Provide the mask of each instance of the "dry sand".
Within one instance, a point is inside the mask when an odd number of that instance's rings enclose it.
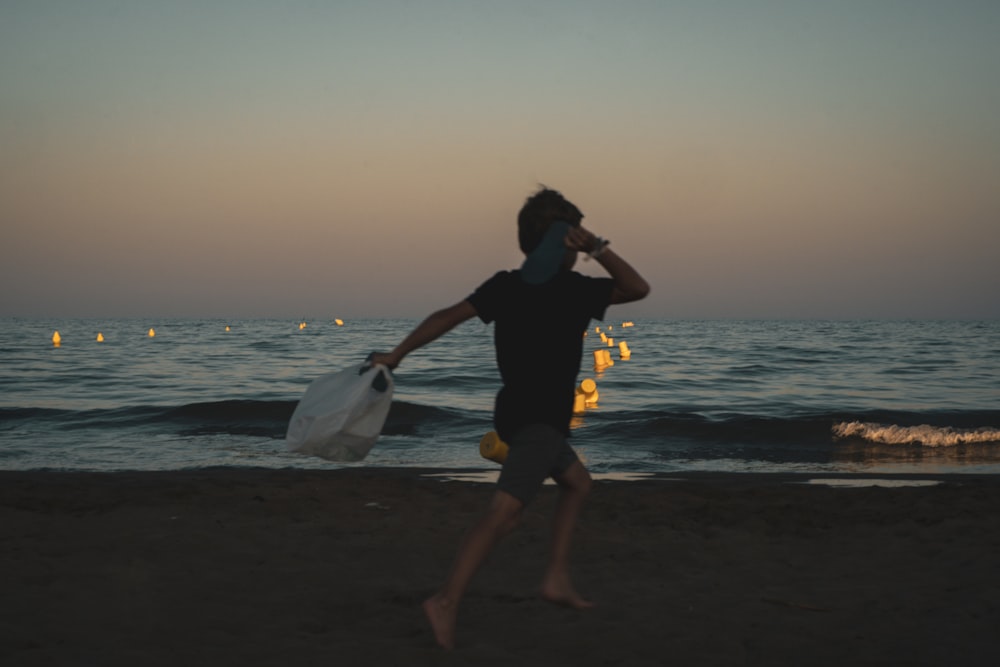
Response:
[[[3,595],[0,611],[0,665],[29,665],[297,665],[1000,665],[1000,479],[959,475],[934,486],[839,488],[801,483],[808,478],[761,475],[688,475],[674,479],[597,483],[579,528],[573,553],[576,586],[601,606],[587,613],[555,607],[536,598],[556,490],[547,486],[527,512],[523,525],[502,543],[474,581],[461,609],[456,650],[437,649],[419,606],[443,579],[460,537],[486,505],[492,486],[422,476],[424,471],[361,468],[341,471],[245,470],[109,474],[0,472],[0,566]]]

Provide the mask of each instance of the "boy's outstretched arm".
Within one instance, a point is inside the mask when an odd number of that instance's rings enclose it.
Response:
[[[389,353],[375,353],[372,359],[373,363],[385,365],[391,369],[396,368],[403,358],[411,352],[435,340],[452,329],[459,324],[477,315],[477,311],[468,300],[464,300],[454,305],[437,311],[431,314],[412,331],[406,338]]]
[[[596,260],[608,273],[614,282],[610,303],[617,304],[640,300],[646,297],[650,291],[650,286],[630,264],[618,255],[610,247],[606,247],[597,255]],[[569,229],[565,242],[567,246],[573,250],[584,252],[592,252],[600,242],[594,234],[582,227]]]

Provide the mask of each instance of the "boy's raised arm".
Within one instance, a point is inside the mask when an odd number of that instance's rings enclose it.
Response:
[[[648,295],[650,286],[633,267],[605,244],[596,256],[596,260],[608,273],[614,282],[610,303],[617,304],[640,300]],[[595,250],[603,242],[591,232],[583,227],[569,229],[565,242],[568,248],[576,251],[589,253]]]
[[[631,265],[609,248],[605,247],[603,251],[596,257],[596,261],[604,267],[615,282],[610,301],[613,304],[625,303],[639,300],[644,298],[649,294],[650,286]]]

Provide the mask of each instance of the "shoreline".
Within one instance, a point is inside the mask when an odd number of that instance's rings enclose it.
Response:
[[[1,567],[8,577],[0,620],[0,662],[12,665],[89,664],[176,664],[265,665],[288,663],[458,664],[715,665],[752,664],[883,665],[990,664],[1000,657],[1000,576],[995,567],[1000,545],[1000,476],[959,474],[933,475],[737,473],[661,474],[637,481],[597,481],[575,537],[572,573],[579,589],[600,605],[588,613],[556,608],[534,595],[544,562],[555,488],[545,486],[516,529],[474,579],[460,613],[456,651],[447,654],[436,647],[418,606],[442,581],[458,542],[489,500],[491,485],[428,477],[454,469],[360,467],[334,470],[218,468],[152,472],[0,471]],[[937,486],[841,487],[804,483],[812,479],[886,479],[939,480]]]
[[[76,477],[93,479],[134,476],[154,479],[176,477],[211,478],[245,477],[249,479],[295,477],[348,477],[422,478],[459,482],[493,482],[501,469],[497,464],[478,467],[444,467],[353,465],[337,468],[312,468],[214,465],[210,466],[156,470],[131,469],[111,470],[91,470],[46,468],[28,469],[0,469],[0,486],[7,481],[16,481],[18,477]],[[1000,473],[972,472],[895,472],[883,470],[873,471],[753,471],[680,470],[676,471],[590,472],[595,482],[633,484],[675,482],[683,481],[722,484],[745,483],[761,484],[804,483],[810,480],[841,479],[933,480],[942,483],[978,482],[1000,484]]]

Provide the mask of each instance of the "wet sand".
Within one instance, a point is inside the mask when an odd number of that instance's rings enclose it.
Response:
[[[987,665],[1000,661],[1000,478],[955,475],[931,486],[832,486],[804,483],[813,478],[784,475],[685,475],[627,482],[598,481],[579,527],[574,548],[574,582],[600,606],[585,613],[556,607],[539,600],[535,591],[544,564],[548,525],[556,490],[547,486],[473,582],[460,614],[456,649],[448,653],[436,647],[419,605],[441,583],[462,534],[486,506],[491,485],[426,476],[437,471],[360,468],[340,471],[236,470],[98,474],[0,471],[0,568],[4,578],[0,623],[0,664],[7,665],[497,665]]]

